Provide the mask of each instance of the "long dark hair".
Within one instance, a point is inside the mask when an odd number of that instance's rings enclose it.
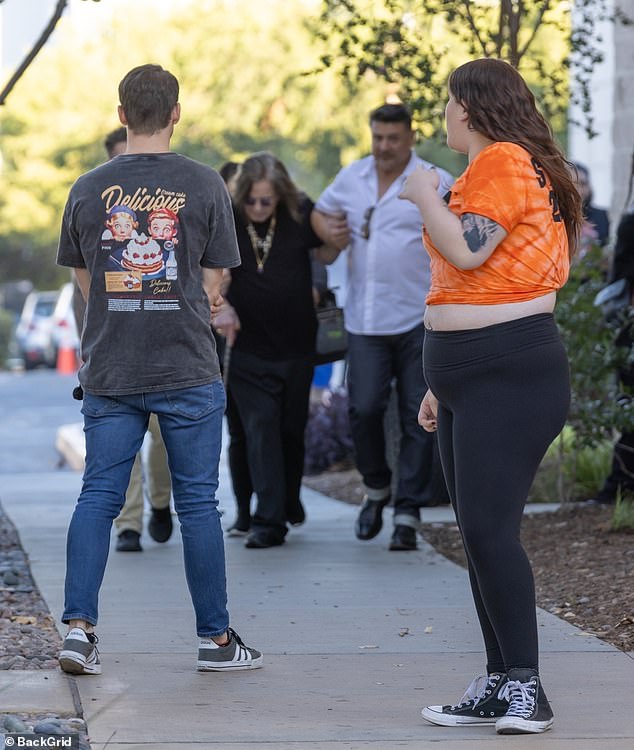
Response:
[[[534,96],[519,73],[509,64],[501,60],[492,58],[484,58],[471,61],[455,69],[450,76],[448,84],[451,94],[465,109],[468,115],[470,127],[493,141],[519,144],[536,159],[548,174],[567,231],[570,256],[574,255],[578,248],[583,216],[581,198],[571,178],[570,165],[553,139],[551,128],[536,107]]]
[[[300,223],[301,219],[299,208],[299,192],[282,162],[269,152],[257,152],[246,159],[242,165],[233,192],[233,201],[240,214],[246,221],[245,204],[254,183],[264,180],[271,181],[280,205],[284,206],[295,221]]]

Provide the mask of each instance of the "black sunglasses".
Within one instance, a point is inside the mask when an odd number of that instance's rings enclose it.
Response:
[[[370,236],[370,221],[376,206],[372,206],[367,208],[364,214],[364,222],[362,226],[360,231],[362,237],[366,240],[368,240]]]

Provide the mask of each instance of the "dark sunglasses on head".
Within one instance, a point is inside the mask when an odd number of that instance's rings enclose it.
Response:
[[[245,199],[245,205],[253,206],[259,203],[262,207],[267,208],[273,206],[274,199],[269,197],[257,198],[249,197]]]
[[[369,239],[370,235],[370,223],[372,215],[375,209],[375,205],[367,208],[364,214],[364,222],[361,228],[361,235],[365,240]]]

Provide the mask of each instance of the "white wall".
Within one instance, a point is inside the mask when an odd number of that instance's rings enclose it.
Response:
[[[613,181],[614,185],[612,207],[617,216],[623,209],[631,171],[634,148],[634,26],[617,25],[615,32],[614,105],[613,140]],[[619,6],[630,18],[634,19],[634,0],[619,0]]]
[[[634,146],[634,31],[633,27],[607,21],[597,25],[597,31],[603,40],[604,61],[594,69],[591,80],[592,111],[594,119],[594,128],[599,135],[590,140],[580,126],[570,125],[569,130],[569,155],[572,160],[584,163],[590,170],[596,205],[608,208],[614,225],[623,207],[631,165]],[[619,7],[630,17],[634,18],[634,0],[618,0]],[[573,106],[571,110],[571,119],[581,119],[581,113]],[[613,8],[614,0],[608,2]]]

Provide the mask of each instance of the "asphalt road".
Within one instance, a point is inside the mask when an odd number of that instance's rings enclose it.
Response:
[[[39,369],[29,372],[0,372],[0,474],[33,473],[49,472],[59,468],[60,457],[55,448],[55,437],[58,426],[81,421],[80,403],[72,398],[72,389],[78,384],[75,376],[57,374],[54,370]],[[67,466],[59,470],[68,471]]]

